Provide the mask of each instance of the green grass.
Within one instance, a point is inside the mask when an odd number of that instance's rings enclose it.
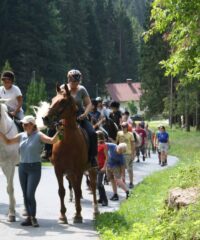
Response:
[[[133,190],[130,199],[121,204],[120,210],[112,213],[104,213],[99,216],[96,222],[96,227],[100,234],[101,239],[108,240],[116,239],[120,240],[124,239],[129,240],[173,240],[177,239],[184,240],[200,240],[200,201],[186,208],[182,208],[181,210],[169,210],[164,202],[167,198],[169,189],[177,187],[185,188],[195,186],[200,186],[200,133],[194,132],[195,131],[188,133],[177,129],[169,130],[171,145],[170,154],[178,157],[180,161],[176,166],[154,174],[147,178]]]
[[[50,162],[42,162],[42,166],[46,166],[53,167],[52,163]]]

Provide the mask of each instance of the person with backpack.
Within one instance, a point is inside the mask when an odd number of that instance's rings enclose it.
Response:
[[[144,126],[140,123],[139,123],[136,128],[136,130],[135,130],[138,135],[140,135],[141,139],[141,145],[137,147],[136,146],[136,150],[137,162],[140,162],[140,151],[142,154],[143,161],[145,161],[145,156],[146,152],[145,149],[147,140],[147,136],[146,132],[142,127]]]

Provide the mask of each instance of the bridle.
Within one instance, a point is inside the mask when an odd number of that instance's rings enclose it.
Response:
[[[52,117],[51,126],[56,127],[61,126],[65,126],[65,124],[61,122],[61,121],[60,117],[67,108],[70,107],[71,102],[69,101],[65,101],[63,105],[62,103],[62,106],[59,106],[57,110],[56,108],[56,110],[52,107],[49,108],[49,111],[52,111],[51,116],[52,114],[51,119]]]

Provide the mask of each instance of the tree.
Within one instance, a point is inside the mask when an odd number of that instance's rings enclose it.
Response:
[[[28,87],[26,95],[26,114],[33,114],[34,112],[32,106],[38,106],[39,102],[47,99],[47,93],[45,88],[46,88],[44,81],[42,78],[38,81],[33,77]]]
[[[13,67],[17,79],[20,79],[20,88],[24,91],[26,90],[27,82],[30,80],[32,71],[35,70],[42,75],[50,90],[49,92],[51,95],[51,90],[54,84],[55,79],[58,80],[63,73],[58,66],[62,61],[62,50],[61,52],[62,38],[61,29],[58,12],[56,8],[54,0],[46,1],[35,0],[33,1],[15,1],[9,0],[7,1],[3,0],[0,4],[0,27],[1,31],[0,50],[1,54],[0,61],[0,66],[7,58]]]
[[[167,0],[155,0],[153,3],[153,8],[151,12],[151,16],[153,23],[147,35],[148,37],[156,32],[161,32],[169,43],[171,48],[171,52],[168,59],[161,62],[166,69],[166,75],[181,76],[181,80],[186,83],[190,81],[200,81],[200,66],[199,68],[200,56],[199,50],[200,41],[199,37],[200,5],[198,1],[194,0],[189,1],[185,0],[177,0],[173,1]]]
[[[163,41],[161,34],[158,33],[150,37],[147,42],[141,41],[141,61],[139,69],[140,73],[141,83],[143,93],[141,97],[141,108],[145,109],[147,117],[151,117],[157,114],[162,114],[164,107],[165,100],[163,100],[169,96],[170,89],[169,78],[164,77],[164,71],[159,64],[161,60],[166,59],[168,54],[168,47],[167,43]],[[146,12],[146,19],[144,27],[145,30],[149,29],[150,23],[150,4],[148,4]]]
[[[146,35],[146,40],[152,35],[159,32],[163,35],[164,39],[168,42],[171,49],[169,56],[166,60],[161,61],[162,66],[165,68],[165,75],[168,76],[179,77],[179,85],[183,85],[187,88],[191,88],[191,85],[199,85],[200,77],[200,37],[199,39],[200,6],[199,1],[193,0],[189,1],[185,0],[155,0],[152,5],[153,7],[151,13],[152,24]],[[197,117],[200,119],[200,116]],[[189,129],[189,126],[186,127]]]
[[[12,68],[8,60],[6,60],[4,65],[2,69],[2,73],[4,71],[12,71]]]
[[[97,92],[95,86],[96,84],[98,87],[98,93],[100,94],[104,93],[105,77],[105,68],[103,52],[102,45],[102,39],[100,35],[100,29],[94,14],[94,9],[89,2],[87,6],[86,7],[87,16],[86,20],[87,22],[87,26],[86,31],[87,29],[88,47],[89,45],[88,52],[88,64],[89,80],[87,83],[87,88],[90,93],[91,96],[95,97]]]
[[[128,107],[130,110],[131,114],[136,114],[138,110],[136,106],[135,105],[134,101],[130,101],[132,102],[128,102]]]

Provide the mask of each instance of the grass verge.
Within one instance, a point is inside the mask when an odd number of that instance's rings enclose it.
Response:
[[[130,199],[122,203],[118,211],[111,213],[103,213],[97,218],[96,227],[100,234],[101,239],[106,240],[113,240],[111,239],[122,240],[124,239],[129,240],[173,240],[177,239],[184,240],[200,240],[200,201],[186,208],[182,208],[181,210],[169,210],[164,203],[167,198],[169,189],[177,187],[185,188],[195,186],[200,186],[200,133],[194,132],[189,133],[176,129],[171,130],[173,131],[169,131],[171,145],[170,154],[178,157],[180,161],[176,166],[154,174],[148,177],[133,190]]]

